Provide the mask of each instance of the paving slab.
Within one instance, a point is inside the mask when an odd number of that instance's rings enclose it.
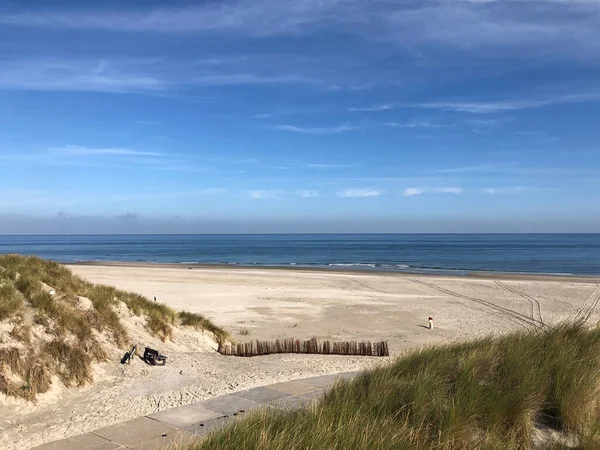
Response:
[[[298,396],[291,396],[271,402],[268,406],[279,410],[293,410],[304,406],[304,404],[309,402],[309,400],[303,399]]]
[[[178,429],[167,424],[145,417],[135,419],[122,423],[96,430],[93,433],[112,442],[130,447],[140,442],[160,437],[167,436],[171,433],[176,433]]]
[[[290,394],[266,387],[260,387],[249,390],[238,392],[235,395],[248,399],[260,404],[270,403],[270,402],[290,396]]]
[[[291,382],[286,382],[274,384],[269,386],[269,388],[275,390],[292,395],[299,395],[308,393],[317,390],[322,389],[307,382],[301,381],[289,381]]]
[[[194,426],[187,427],[186,430],[194,434],[198,437],[203,436],[213,431],[217,430],[234,423],[237,420],[243,416],[230,417],[221,417],[203,422]]]
[[[96,446],[103,445],[112,445],[112,447],[105,447],[108,449],[118,448],[120,445],[112,443],[106,439],[91,433],[84,434],[65,439],[52,442],[35,447],[33,448],[36,450],[70,450],[95,449],[104,450],[104,448]]]
[[[203,402],[203,407],[209,410],[230,416],[241,411],[246,411],[260,407],[261,404],[235,394],[231,394],[211,399]]]
[[[303,394],[299,395],[300,398],[308,400],[312,402],[320,400],[328,391],[324,389]]]
[[[161,436],[134,444],[130,445],[129,448],[133,450],[158,450],[167,448],[172,445],[184,445],[189,443],[193,439],[197,438],[197,436],[190,432],[185,430],[177,430],[176,432],[172,432],[164,437]]]
[[[332,387],[339,378],[336,374],[332,375],[327,375],[316,377],[301,380],[301,381],[323,388],[327,389]]]
[[[197,403],[174,408],[146,416],[152,419],[159,421],[178,428],[184,428],[205,421],[217,418],[222,415],[221,413],[209,410],[203,406],[203,402]]]

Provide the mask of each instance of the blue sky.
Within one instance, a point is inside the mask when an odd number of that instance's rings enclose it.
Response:
[[[600,0],[280,0],[180,2],[62,2],[0,2],[0,233],[129,232],[600,231],[600,121]]]

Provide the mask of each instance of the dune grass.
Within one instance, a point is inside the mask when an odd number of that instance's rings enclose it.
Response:
[[[210,331],[215,337],[217,343],[222,344],[230,338],[230,334],[225,331],[221,328],[216,326],[213,322],[200,314],[182,311],[178,313],[178,317],[181,324],[185,326],[190,326],[203,331]]]
[[[165,341],[172,338],[174,326],[185,325],[212,332],[220,343],[228,337],[226,332],[201,315],[189,313],[179,313],[166,305],[151,301],[140,295],[119,290],[113,287],[93,284],[73,275],[69,269],[57,263],[38,258],[15,255],[0,255],[0,321],[8,320],[13,327],[9,334],[12,338],[20,343],[20,347],[0,348],[0,392],[32,400],[37,394],[48,391],[52,374],[56,373],[66,386],[82,386],[92,381],[91,363],[107,361],[107,353],[97,338],[100,333],[110,337],[117,347],[124,348],[129,345],[129,338],[118,313],[124,303],[133,314],[144,317],[146,327],[150,333]],[[41,327],[51,342],[41,344],[32,340],[32,327]],[[24,382],[20,384],[8,377],[9,373],[17,376]],[[82,303],[82,296],[90,300]]]
[[[536,429],[546,428],[577,437],[581,449],[600,448],[600,329],[589,330],[580,325],[569,325],[542,332],[519,333],[495,339],[484,339],[469,343],[429,348],[398,359],[392,364],[360,375],[350,382],[340,382],[317,404],[309,408],[292,411],[265,410],[252,413],[232,426],[184,448],[188,450],[221,449],[423,449],[527,449],[534,448]],[[543,448],[566,448],[538,443]]]
[[[11,284],[0,284],[0,321],[16,315],[22,311],[24,305],[23,301],[23,297],[19,291]]]

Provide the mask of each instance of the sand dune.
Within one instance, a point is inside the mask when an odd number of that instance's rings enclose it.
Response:
[[[287,337],[353,340],[388,340],[393,354],[430,343],[449,342],[530,327],[542,327],[564,320],[582,318],[593,324],[600,319],[600,290],[595,280],[535,279],[502,279],[467,277],[460,278],[341,272],[265,269],[188,268],[108,265],[71,266],[75,273],[92,281],[111,285],[157,299],[177,309],[202,313],[230,331],[236,340],[267,339]],[[36,406],[15,400],[0,399],[0,433],[4,448],[19,449],[81,433],[153,412],[260,385],[316,375],[369,368],[385,362],[387,358],[372,358],[294,355],[276,355],[248,359],[219,356],[212,348],[181,331],[172,343],[143,342],[157,347],[169,356],[167,367],[150,367],[137,360],[130,366],[121,366],[117,360],[97,368],[96,383],[88,388],[46,393]],[[434,317],[435,329],[426,329],[428,316]]]

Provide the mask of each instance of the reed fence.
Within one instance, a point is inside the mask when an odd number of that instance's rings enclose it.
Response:
[[[221,355],[232,356],[249,357],[273,354],[293,353],[298,354],[316,354],[370,356],[382,357],[389,356],[389,349],[387,341],[375,342],[358,342],[354,341],[346,342],[336,342],[326,341],[320,342],[315,338],[308,340],[290,339],[270,341],[255,341],[244,343],[219,345],[217,350]]]

